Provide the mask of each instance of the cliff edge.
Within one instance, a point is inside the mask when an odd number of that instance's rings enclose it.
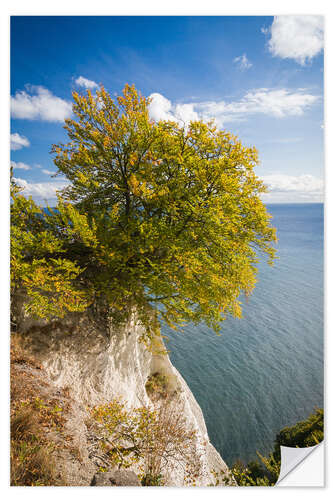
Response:
[[[25,318],[19,326],[21,347],[34,360],[32,364],[13,362],[17,374],[28,371],[35,380],[35,387],[45,386],[40,391],[47,394],[46,400],[51,401],[56,397],[60,398],[68,409],[63,423],[62,436],[70,435],[71,447],[76,453],[68,453],[59,447],[57,460],[58,476],[65,478],[66,485],[90,485],[96,472],[104,470],[103,457],[98,449],[98,439],[90,427],[88,421],[89,408],[107,403],[115,398],[124,402],[129,409],[140,407],[153,407],[157,403],[148,394],[146,384],[149,379],[157,374],[167,381],[165,389],[172,399],[174,411],[180,412],[185,418],[187,428],[195,430],[195,452],[198,459],[198,473],[195,484],[199,486],[235,484],[227,466],[209,440],[202,411],[185,381],[172,364],[165,350],[162,338],[157,338],[149,349],[139,340],[144,328],[134,318],[123,328],[111,328],[107,335],[97,329],[87,316],[80,314],[71,314],[64,319],[50,322]],[[171,460],[165,467],[163,476],[165,486],[185,486],[184,468],[176,461]],[[139,473],[139,465],[132,468],[134,472]]]

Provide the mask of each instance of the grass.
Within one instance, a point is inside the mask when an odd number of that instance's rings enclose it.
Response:
[[[56,471],[53,456],[57,443],[50,437],[55,434],[63,432],[65,422],[63,402],[52,396],[41,367],[24,349],[22,339],[18,334],[12,334],[11,343],[11,432],[10,439],[11,443],[10,454],[10,485],[15,486],[44,486],[60,484]]]
[[[52,456],[52,449],[49,443],[46,443],[40,431],[38,415],[38,411],[31,408],[23,407],[15,412],[11,419],[11,445],[10,468],[11,486],[27,486],[52,485],[56,483],[55,471]]]

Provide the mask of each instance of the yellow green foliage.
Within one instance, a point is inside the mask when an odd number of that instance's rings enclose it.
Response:
[[[126,405],[118,400],[114,400],[107,404],[93,408],[91,412],[93,421],[97,423],[96,431],[101,435],[100,442],[101,450],[104,454],[105,461],[112,467],[116,466],[128,468],[136,464],[142,469],[141,477],[143,485],[162,485],[168,466],[180,465],[184,472],[184,482],[190,485],[194,484],[199,475],[200,465],[200,457],[195,447],[196,439],[196,433],[194,429],[189,429],[182,410],[179,406],[175,405],[173,400],[165,399],[153,408],[140,407],[129,410]]]
[[[81,274],[82,270],[73,260],[66,257],[62,239],[59,234],[54,215],[49,215],[30,198],[26,199],[14,186],[12,193],[11,216],[11,290],[12,304],[14,308],[18,295],[23,294],[26,298],[24,306],[26,311],[29,315],[45,318],[55,317],[63,317],[68,311],[84,311],[88,305],[87,296],[87,291],[77,287],[75,280]]]
[[[161,319],[174,328],[188,321],[197,322],[204,321],[217,331],[227,315],[241,316],[240,294],[250,295],[256,283],[258,253],[263,252],[271,263],[274,256],[275,229],[270,224],[271,218],[260,198],[266,188],[253,171],[259,161],[256,149],[243,146],[235,136],[217,129],[213,123],[192,122],[186,127],[167,121],[155,122],[148,117],[149,100],[132,87],[126,85],[121,96],[113,99],[103,87],[94,96],[88,91],[86,95],[73,94],[75,119],[67,119],[65,127],[70,143],[53,145],[54,161],[60,173],[70,181],[64,190],[55,211],[46,218],[46,228],[35,213],[38,209],[31,201],[21,201],[17,212],[26,213],[21,223],[29,230],[20,243],[20,228],[14,229],[14,280],[24,285],[31,299],[30,310],[36,314],[47,315],[82,309],[90,303],[101,301],[105,310],[109,310],[114,320],[125,320],[134,308],[147,327],[148,337],[156,333]],[[32,211],[36,225],[26,225]],[[50,299],[55,290],[56,298]]]

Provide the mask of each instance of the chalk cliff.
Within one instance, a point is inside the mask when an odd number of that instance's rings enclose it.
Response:
[[[153,404],[146,391],[146,382],[153,373],[165,375],[168,381],[168,391],[176,396],[175,401],[185,415],[188,427],[196,430],[196,450],[200,459],[200,473],[196,485],[201,486],[216,484],[216,477],[223,486],[227,476],[230,482],[234,484],[227,466],[209,440],[202,411],[185,381],[170,361],[169,355],[160,353],[164,346],[160,338],[149,351],[139,339],[144,327],[133,319],[124,328],[111,328],[107,335],[103,332],[97,330],[93,323],[84,315],[72,314],[62,320],[48,323],[42,320],[36,321],[26,318],[21,321],[20,331],[25,337],[29,349],[41,365],[55,386],[69,389],[77,405],[75,421],[70,422],[84,463],[90,462],[87,470],[92,471],[91,462],[92,456],[89,452],[89,438],[84,425],[86,407],[105,403],[115,398],[121,398],[130,408]],[[170,465],[165,477],[169,486],[184,486],[184,474],[182,469],[175,463]],[[85,484],[84,477],[85,473],[81,471],[80,480],[77,474],[73,474],[73,482],[77,481],[81,484]]]

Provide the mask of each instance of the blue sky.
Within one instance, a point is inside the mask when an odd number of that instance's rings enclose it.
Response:
[[[89,87],[93,90],[102,83],[111,94],[120,93],[125,83],[134,83],[143,94],[152,97],[151,116],[156,119],[174,119],[184,121],[214,118],[219,126],[237,135],[245,144],[257,146],[261,163],[257,171],[271,190],[265,197],[266,202],[317,202],[323,199],[324,146],[323,141],[323,18],[317,16],[235,17],[34,17],[11,17],[11,159],[16,179],[35,200],[54,202],[56,189],[63,187],[65,180],[50,177],[55,170],[50,152],[52,143],[66,142],[66,135],[62,128],[64,119],[71,114],[71,91],[84,91]]]

